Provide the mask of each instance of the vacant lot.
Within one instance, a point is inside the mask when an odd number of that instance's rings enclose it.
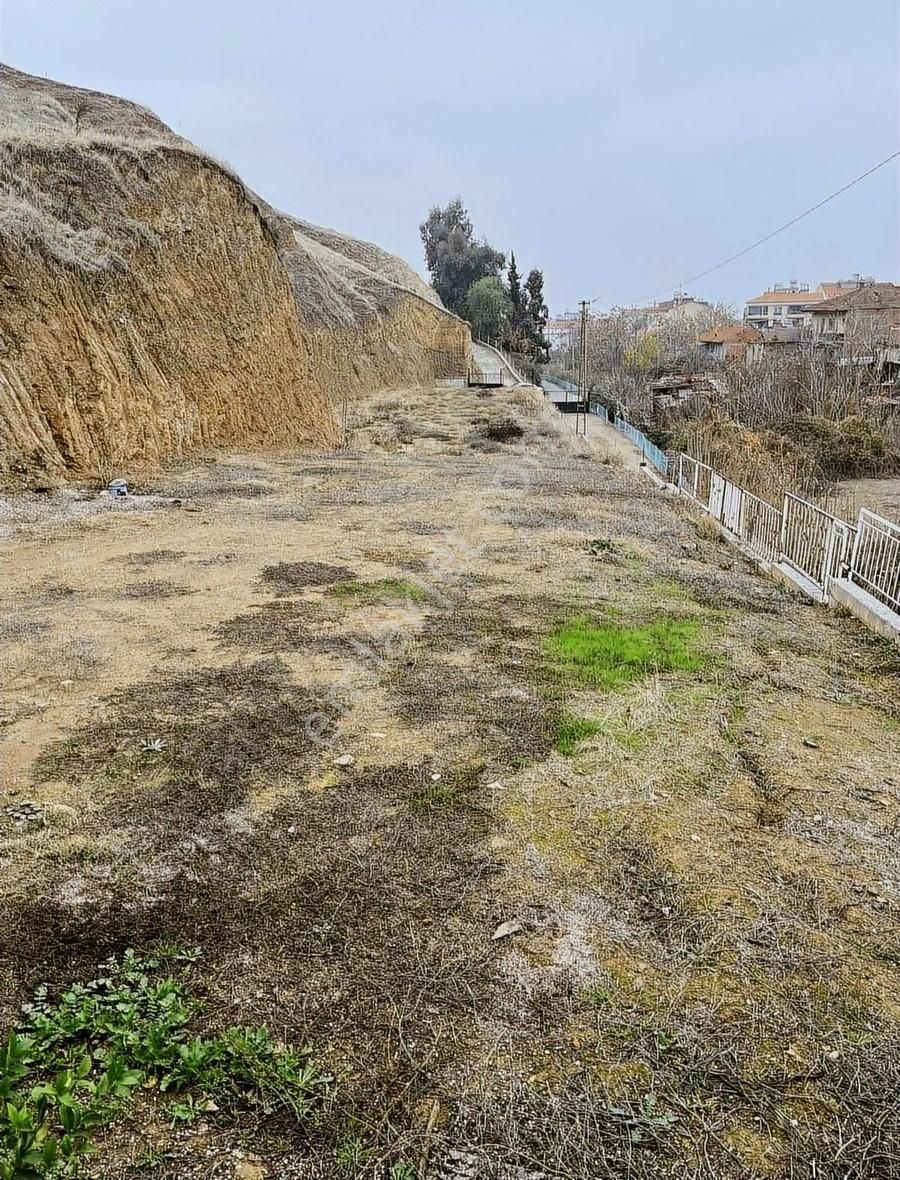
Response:
[[[4,1027],[41,983],[55,996],[130,948],[180,964],[191,947],[191,1004],[174,991],[194,1046],[167,1075],[141,1057],[147,1076],[104,1128],[84,1168],[94,1177],[388,1177],[392,1180],[575,1177],[892,1177],[900,1166],[900,662],[897,650],[763,580],[638,472],[607,464],[601,442],[575,443],[532,394],[436,390],[383,396],[358,410],[348,452],[264,459],[236,458],[168,471],[123,509],[57,497],[8,505],[0,541],[0,971]],[[232,1026],[266,1027],[274,1043],[308,1051],[318,1070],[298,1102],[297,1063],[235,1041]],[[116,1020],[131,1019],[150,985],[134,970]],[[112,1036],[137,1049],[108,1023],[87,1038],[96,1056]],[[71,1011],[56,1047],[74,1039]]]

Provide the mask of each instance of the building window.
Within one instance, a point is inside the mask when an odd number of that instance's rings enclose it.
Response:
[[[748,305],[747,312],[748,316],[757,318],[762,317],[766,317],[768,313],[768,307],[765,305]]]
[[[788,308],[788,314],[802,314],[805,309],[804,305],[790,305]]]

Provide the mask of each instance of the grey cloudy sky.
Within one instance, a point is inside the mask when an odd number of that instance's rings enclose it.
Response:
[[[290,212],[376,241],[422,267],[417,227],[429,206],[460,193],[478,229],[500,249],[515,248],[522,267],[542,266],[554,311],[599,295],[601,306],[664,297],[679,283],[774,228],[897,149],[900,108],[897,0],[556,0],[315,0],[0,0],[0,58],[19,69],[133,98],[151,107],[176,130],[229,162],[265,197]],[[704,297],[738,302],[778,279],[821,281],[859,272],[896,280],[900,269],[897,161],[782,236],[691,288]]]

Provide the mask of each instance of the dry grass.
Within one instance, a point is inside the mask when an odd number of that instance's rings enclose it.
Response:
[[[153,615],[139,678],[120,662],[72,686],[80,705],[13,717],[3,726],[9,751],[38,725],[42,749],[26,792],[49,819],[20,831],[0,824],[0,959],[7,1016],[33,983],[87,976],[110,951],[164,939],[204,945],[203,985],[212,1019],[266,1024],[287,1041],[308,1045],[336,1076],[335,1101],[311,1135],[249,1117],[232,1131],[210,1116],[204,1134],[176,1133],[151,1113],[104,1146],[91,1171],[105,1180],[137,1180],[139,1156],[152,1148],[161,1174],[213,1177],[234,1167],[233,1150],[253,1150],[272,1179],[383,1177],[401,1161],[431,1177],[777,1180],[889,1180],[900,1160],[897,1117],[900,764],[897,651],[773,588],[642,479],[536,440],[531,451],[504,444],[500,461],[464,445],[483,403],[455,389],[443,413],[460,445],[423,438],[399,454],[323,455],[301,466],[271,462],[256,474],[277,489],[266,501],[220,499],[207,510],[227,563],[208,564],[209,534],[194,516],[153,517],[154,537],[125,518],[80,540],[104,553],[187,553],[179,575],[223,586],[213,614],[199,595]],[[660,618],[688,624],[700,661],[648,659],[601,683],[554,676],[544,642],[567,620],[591,616],[633,634]],[[27,695],[60,643],[59,620],[83,629],[122,598],[91,596],[62,539],[41,542],[41,576],[20,620],[50,622],[50,632],[17,630],[9,704]],[[331,506],[302,525],[273,517],[308,476]],[[404,585],[403,567],[421,561],[427,597],[416,603],[366,588]],[[349,607],[327,592],[340,582],[361,588],[366,601]],[[562,754],[559,723],[574,716],[587,724]],[[127,606],[134,650],[148,603]],[[395,394],[411,414],[432,412],[424,395]],[[509,479],[508,452],[523,459],[527,478]],[[48,600],[64,569],[75,594]]]
[[[330,586],[336,583],[349,583],[355,578],[354,572],[346,567],[324,563],[303,561],[291,563],[285,562],[263,568],[261,580],[281,595],[289,595],[310,586]]]

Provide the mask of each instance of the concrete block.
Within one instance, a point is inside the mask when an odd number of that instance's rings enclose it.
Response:
[[[886,638],[900,644],[900,616],[865,590],[847,579],[834,579],[829,588],[829,601],[834,605],[841,606],[857,617],[872,630]]]

